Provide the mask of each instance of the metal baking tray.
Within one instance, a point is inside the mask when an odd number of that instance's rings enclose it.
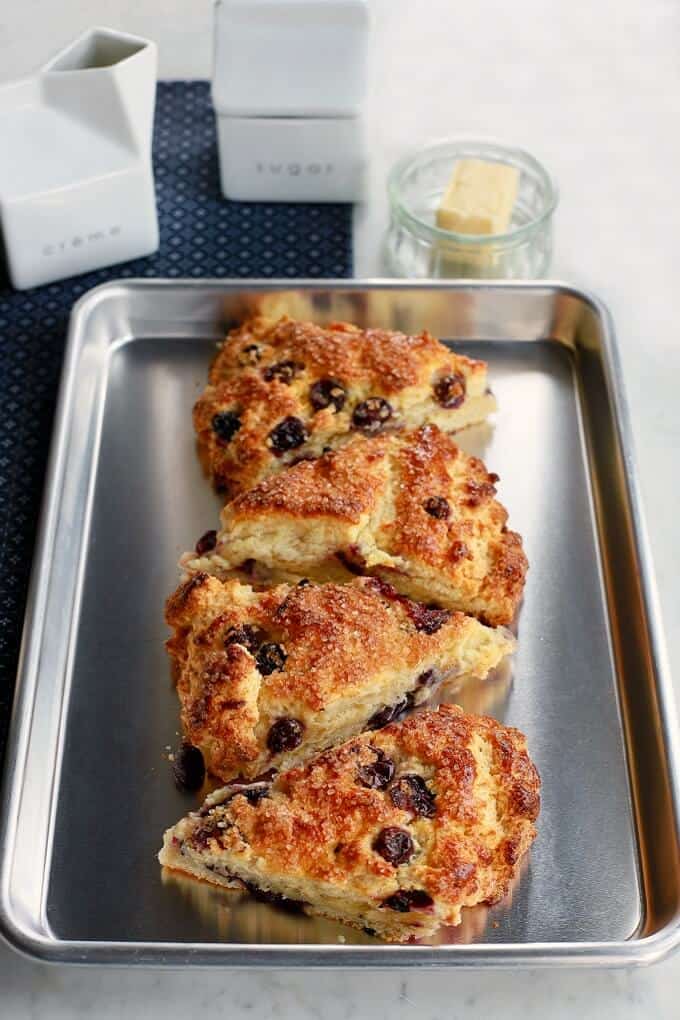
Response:
[[[2,805],[0,921],[6,939],[29,954],[54,961],[311,966],[630,964],[658,960],[680,941],[680,865],[678,815],[678,751],[671,683],[666,666],[611,322],[600,302],[563,284],[305,283],[136,281],[106,284],[81,298],[72,315],[39,544],[35,559]],[[215,522],[219,507],[196,458],[190,415],[218,337],[241,316],[257,310],[411,330],[426,328],[487,362],[500,408],[494,424],[460,433],[460,442],[501,475],[500,495],[524,540],[531,564],[512,673],[460,691],[458,701],[523,729],[544,781],[538,840],[510,898],[493,909],[470,909],[460,929],[444,931],[432,945],[390,946],[338,924],[288,915],[246,897],[161,874],[155,858],[163,831],[196,803],[174,788],[164,753],[178,742],[178,709],[164,650],[163,600],[176,584],[178,555]]]

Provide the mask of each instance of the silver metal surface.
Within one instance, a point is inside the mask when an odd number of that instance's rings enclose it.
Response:
[[[74,309],[29,605],[2,809],[0,921],[5,937],[29,954],[53,960],[153,963],[324,965],[628,964],[658,960],[680,941],[680,839],[678,827],[678,754],[672,698],[631,457],[630,440],[608,314],[595,300],[558,284],[400,284],[352,282],[301,285],[210,282],[141,281],[104,285],[84,297]],[[196,799],[176,792],[163,754],[178,741],[178,710],[164,651],[163,600],[176,583],[177,556],[215,522],[219,505],[196,460],[190,415],[217,338],[240,316],[255,309],[408,329],[426,328],[487,361],[500,409],[494,425],[461,433],[461,443],[501,475],[500,496],[524,539],[531,565],[519,626],[519,650],[509,675],[463,690],[458,700],[467,708],[490,713],[524,731],[544,782],[538,841],[508,903],[469,911],[460,929],[443,933],[432,946],[389,946],[339,925],[286,915],[246,898],[175,878],[164,881],[155,858],[164,829],[193,807]]]

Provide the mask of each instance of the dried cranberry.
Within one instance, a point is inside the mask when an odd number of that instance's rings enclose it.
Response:
[[[261,800],[267,798],[269,794],[269,789],[268,785],[255,785],[251,787],[246,787],[239,792],[242,794],[251,805],[255,805]]]
[[[399,890],[383,901],[383,905],[396,911],[404,913],[408,912],[412,909],[426,909],[433,906],[433,900],[424,890]]]
[[[379,397],[370,397],[358,404],[354,410],[352,417],[353,427],[367,434],[378,433],[392,416],[393,410],[388,401]]]
[[[225,646],[232,644],[239,644],[246,648],[253,656],[261,643],[261,633],[256,627],[246,624],[244,625],[231,627],[227,632],[224,639]]]
[[[423,505],[426,512],[434,518],[442,520],[447,519],[450,515],[450,506],[446,498],[439,496],[435,496],[427,499]]]
[[[441,681],[441,673],[433,668],[422,672],[417,679],[417,687],[421,688],[425,687],[425,688],[433,686]]]
[[[336,557],[341,564],[351,573],[358,576],[364,575],[366,564],[364,559],[355,549],[355,547],[351,547],[346,551],[341,550],[336,553]]]
[[[370,588],[389,602],[396,601],[394,602],[408,603],[411,601],[406,597],[399,594],[393,586],[384,580],[378,577],[366,577],[365,585]]]
[[[301,446],[309,437],[308,430],[302,421],[294,416],[286,416],[269,434],[270,446],[275,453],[279,454]]]
[[[250,804],[254,805],[264,798],[268,797],[270,784],[264,781],[255,781],[251,785],[238,782],[223,788],[221,792],[221,798],[218,805],[203,805],[199,812],[202,817],[210,814],[215,811],[217,807],[226,805],[233,799],[238,796],[243,796]]]
[[[258,669],[262,676],[267,676],[276,671],[282,670],[287,657],[285,651],[281,645],[272,642],[262,644],[256,656],[256,664]]]
[[[451,545],[449,552],[449,557],[453,563],[459,562],[461,560],[469,557],[469,550],[466,544],[461,541],[454,541]]]
[[[289,461],[289,464],[291,467],[301,463],[308,462],[313,462],[317,460],[318,456],[312,453],[305,453],[297,456]]]
[[[414,852],[413,842],[408,832],[396,826],[389,826],[380,831],[373,844],[373,849],[378,853],[389,863],[395,866],[405,863],[410,859]]]
[[[394,773],[394,765],[391,759],[386,756],[383,751],[377,748],[372,748],[376,756],[376,760],[372,763],[359,766],[357,770],[357,780],[365,787],[376,789],[384,789],[389,783],[393,777]]]
[[[253,343],[244,347],[238,356],[238,363],[242,366],[255,365],[260,361],[262,353],[261,349],[258,345]]]
[[[217,540],[217,532],[214,530],[209,530],[200,537],[196,543],[195,550],[197,555],[202,556],[215,548]]]
[[[495,495],[496,491],[494,484],[488,480],[483,482],[470,481],[466,485],[466,490],[469,495],[466,501],[466,505],[473,507],[479,506],[490,499]]]
[[[406,607],[408,614],[417,630],[430,635],[437,631],[451,618],[451,611],[426,606],[420,603],[410,602]]]
[[[304,906],[304,902],[287,898],[281,894],[268,890],[263,889],[250,882],[244,882],[245,887],[252,896],[257,901],[273,905],[292,913],[298,913],[302,912]]]
[[[372,730],[379,729],[387,725],[408,708],[408,700],[405,698],[395,704],[381,708],[370,717],[366,724],[367,729]]]
[[[429,789],[425,781],[419,774],[406,774],[399,778],[390,789],[390,796],[393,803],[399,809],[412,812],[416,815],[428,818],[434,817],[436,812],[434,795]]]
[[[196,791],[202,786],[205,776],[205,766],[201,751],[192,745],[184,742],[176,754],[172,766],[173,774],[176,786],[183,791]]]
[[[229,442],[241,427],[241,422],[239,417],[234,411],[224,411],[216,413],[212,419],[212,428],[218,437],[225,442]]]
[[[276,721],[270,729],[267,738],[268,749],[274,754],[292,750],[299,746],[303,737],[304,727],[302,723],[294,718],[285,717]]]
[[[231,824],[225,821],[223,817],[214,813],[210,813],[206,818],[197,825],[191,834],[189,843],[198,849],[206,849],[211,839],[220,838]]]
[[[269,365],[262,372],[263,378],[267,381],[271,381],[275,378],[285,384],[289,384],[304,367],[303,365],[292,360],[286,360]]]
[[[324,378],[314,383],[310,390],[310,401],[314,409],[318,411],[332,405],[335,411],[338,412],[343,408],[346,400],[346,391],[343,385],[338,380],[331,378]]]
[[[455,373],[441,377],[434,385],[434,394],[435,398],[440,405],[447,409],[454,409],[460,406],[464,402],[466,394],[466,384],[465,377],[459,373]]]

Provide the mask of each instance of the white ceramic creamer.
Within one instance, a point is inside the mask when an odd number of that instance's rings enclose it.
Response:
[[[154,42],[103,28],[92,28],[59,53],[35,75],[0,86],[0,227],[10,279],[16,289],[27,288],[149,254],[157,250],[159,237],[151,158],[152,134],[156,84],[157,52]]]

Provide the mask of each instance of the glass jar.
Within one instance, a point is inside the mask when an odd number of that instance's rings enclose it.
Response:
[[[552,250],[552,217],[558,201],[557,188],[545,168],[527,152],[491,141],[454,139],[434,144],[399,161],[391,170],[388,180],[390,222],[385,245],[385,261],[391,274],[400,277],[423,278],[528,278],[544,276],[550,265]],[[519,172],[518,194],[508,232],[500,234],[470,235],[447,230],[436,227],[436,212],[449,182],[456,160],[470,158],[506,164],[517,168]]]

